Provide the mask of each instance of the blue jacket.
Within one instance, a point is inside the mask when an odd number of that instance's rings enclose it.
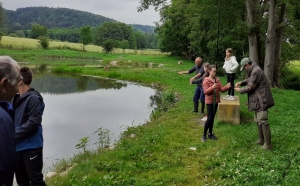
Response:
[[[196,79],[191,83],[193,84],[197,84],[197,86],[202,87],[202,84],[204,77],[203,75],[205,74],[204,67],[203,65],[199,66],[195,65],[194,67],[189,70],[189,74],[195,72],[196,72],[196,75],[200,73],[201,73],[201,76]]]
[[[0,101],[0,185],[12,185],[13,183],[14,170],[15,152],[15,132],[13,124],[13,112],[12,105],[8,102],[4,101]]]
[[[44,104],[42,96],[32,88],[22,95],[23,96],[16,95],[14,100],[15,116],[15,120],[14,122],[15,126],[16,148],[16,152],[30,149],[42,148],[43,146],[42,124],[42,117],[45,105]]]

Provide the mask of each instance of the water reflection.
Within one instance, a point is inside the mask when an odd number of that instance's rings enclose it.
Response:
[[[49,73],[44,69],[44,74],[34,74],[35,78],[32,83],[32,87],[40,91],[44,99],[46,105],[42,123],[44,131],[44,158],[46,167],[50,166],[54,163],[56,159],[60,159],[66,157],[72,157],[73,154],[80,152],[74,147],[82,137],[90,137],[89,149],[95,147],[94,143],[97,141],[97,135],[93,133],[100,127],[110,130],[111,138],[112,142],[118,140],[120,133],[127,129],[126,127],[145,123],[149,120],[151,112],[156,106],[160,97],[156,90],[136,84],[127,82],[88,77],[76,76],[58,75]]]
[[[127,86],[127,84],[123,82],[112,80],[98,78],[94,78],[82,76],[76,76],[60,75],[60,76],[53,74],[45,74],[41,76],[37,76],[32,83],[32,87],[38,87],[40,92],[44,93],[59,94],[65,94],[77,92],[82,92],[91,90],[104,89],[120,89]]]

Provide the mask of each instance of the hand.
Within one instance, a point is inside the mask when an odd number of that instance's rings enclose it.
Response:
[[[193,80],[194,82],[195,77],[191,77],[193,78],[190,78],[190,84],[192,84]]]
[[[180,75],[184,74],[182,72],[178,72],[179,76]]]
[[[229,88],[231,87],[231,83],[229,83],[226,85],[228,89]]]
[[[215,89],[216,87],[216,83],[214,83],[214,86],[213,84],[212,89]]]
[[[236,89],[237,88],[240,87],[241,83],[242,82],[239,82],[235,84]]]
[[[235,88],[235,91],[240,93],[241,92],[241,88]]]

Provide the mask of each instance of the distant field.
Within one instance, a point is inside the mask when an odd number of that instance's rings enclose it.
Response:
[[[11,37],[7,36],[3,36],[1,42],[2,45],[6,47],[17,49],[35,49],[40,47],[38,42],[39,41],[35,39],[23,38]],[[63,42],[55,41],[51,41],[50,44],[50,48],[63,48],[65,47],[78,50],[82,49],[82,44],[77,43]],[[153,55],[167,55],[170,53],[163,53],[158,50],[151,49],[143,50],[138,50],[126,49],[125,52],[127,54],[132,54]],[[97,52],[102,53],[104,49],[100,46],[92,45],[88,45],[84,48],[89,52]],[[117,54],[121,54],[124,53],[122,49],[115,49],[113,53]]]

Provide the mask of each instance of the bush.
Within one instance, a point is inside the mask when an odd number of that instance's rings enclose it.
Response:
[[[285,88],[288,89],[300,90],[300,78],[298,74],[291,70],[287,67],[284,67],[281,71],[280,85]]]
[[[119,46],[118,45],[118,41],[110,39],[107,40],[103,42],[103,46],[101,47],[103,47],[103,51],[107,53],[109,53],[113,51],[115,47]]]
[[[12,37],[18,37],[18,35],[14,33],[10,33],[9,36]]]
[[[42,48],[44,49],[48,49],[49,47],[49,38],[45,36],[42,36],[38,37],[38,39],[40,41],[38,41]]]

